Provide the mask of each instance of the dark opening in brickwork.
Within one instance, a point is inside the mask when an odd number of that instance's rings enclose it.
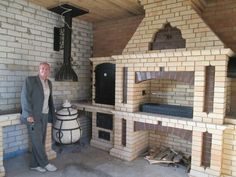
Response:
[[[203,135],[202,139],[203,138],[202,152],[201,165],[202,166],[205,168],[210,167],[211,153],[212,138],[212,134],[208,133],[209,132],[204,132]]]
[[[126,120],[124,119],[122,119],[122,145],[125,146],[126,146]]]
[[[134,131],[158,131],[160,132],[172,134],[181,138],[190,142],[192,141],[192,132],[191,130],[187,130],[176,128],[164,126],[162,126],[160,121],[159,120],[158,124],[152,124],[140,122],[135,121],[134,124]]]
[[[128,84],[127,86],[128,78],[128,67],[123,67],[123,103],[126,104],[127,102],[127,90]]]
[[[111,130],[113,129],[113,115],[109,114],[99,113],[97,113],[97,118],[96,123],[97,127],[98,127]]]
[[[108,132],[99,130],[98,132],[98,136],[100,139],[104,139],[105,140],[110,141],[110,133]]]
[[[214,91],[215,75],[215,66],[206,66],[205,71],[205,93],[204,106],[203,111],[207,113],[212,112],[213,112],[213,107],[214,95]]]

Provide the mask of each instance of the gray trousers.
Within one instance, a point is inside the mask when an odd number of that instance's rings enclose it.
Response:
[[[45,147],[46,134],[48,118],[48,114],[42,114],[42,117],[40,121],[33,124],[29,124],[27,125],[29,136],[30,140],[31,138],[32,148],[30,165],[31,168],[40,166],[41,167],[45,167],[49,162],[46,154]]]

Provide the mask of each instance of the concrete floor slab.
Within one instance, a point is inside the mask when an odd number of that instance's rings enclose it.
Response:
[[[183,167],[170,167],[158,165],[150,165],[147,161],[140,157],[131,162],[124,161],[111,156],[107,152],[88,146],[82,149],[65,153],[59,153],[56,159],[50,161],[58,167],[58,171],[52,172],[41,173],[29,170],[28,164],[29,162],[29,153],[4,161],[4,165],[6,170],[6,177],[42,177],[40,176],[48,177],[187,177],[188,175]]]

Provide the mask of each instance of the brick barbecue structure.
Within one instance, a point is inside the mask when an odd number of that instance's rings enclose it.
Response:
[[[236,176],[235,163],[236,156],[234,152],[236,147],[235,130],[235,120],[229,116],[235,101],[231,98],[234,93],[235,79],[227,77],[227,69],[229,58],[235,54],[229,49],[225,48],[223,43],[219,39],[204,22],[193,8],[188,0],[179,0],[175,4],[169,0],[163,1],[155,0],[151,1],[143,0],[141,2],[145,10],[145,16],[123,51],[121,55],[91,58],[93,65],[93,104],[77,104],[79,108],[93,113],[93,128],[91,144],[102,149],[109,151],[111,155],[130,161],[137,157],[149,147],[164,145],[191,155],[191,168],[189,176],[194,177],[200,177]],[[115,64],[115,105],[109,105],[96,102],[96,67],[105,63]],[[192,114],[188,117],[141,111],[140,106],[146,103],[169,105],[174,105],[178,108],[187,107],[192,109]],[[103,116],[113,125],[106,127],[100,123],[99,113],[109,116]]]

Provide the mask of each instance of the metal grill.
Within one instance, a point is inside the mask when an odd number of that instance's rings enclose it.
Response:
[[[180,117],[191,118],[193,117],[193,108],[191,107],[186,106],[170,105],[165,104],[149,103],[143,103],[145,104],[140,105],[140,111],[143,112],[154,113],[158,114],[162,114],[167,115]]]

